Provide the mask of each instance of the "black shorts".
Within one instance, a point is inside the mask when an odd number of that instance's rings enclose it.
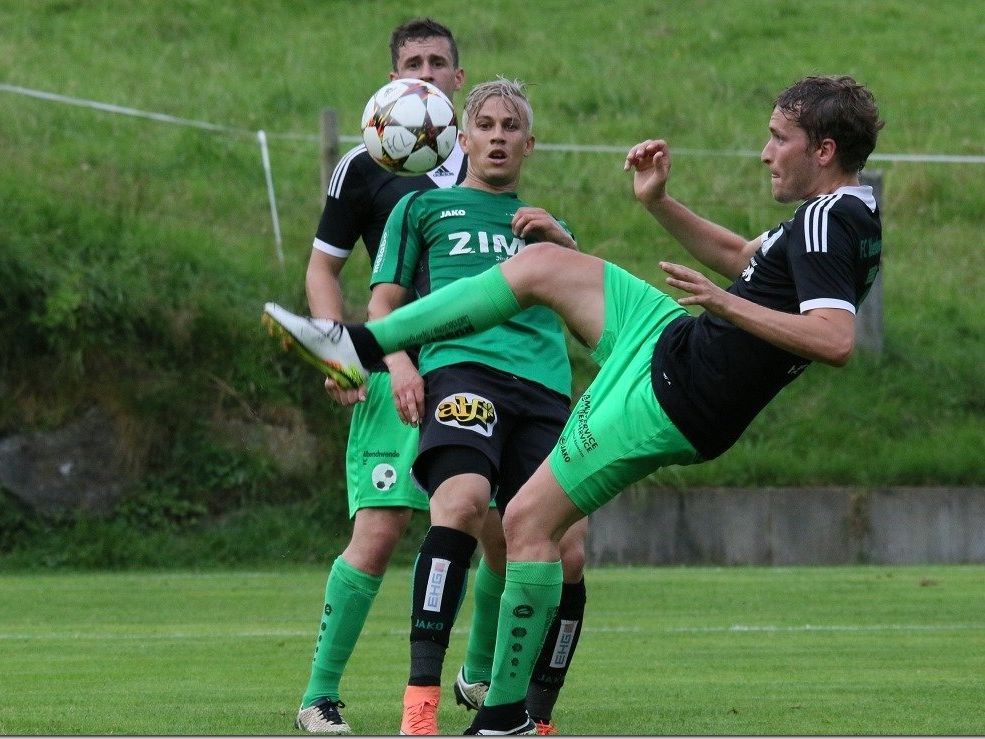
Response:
[[[539,384],[479,364],[463,363],[438,368],[425,375],[425,411],[420,430],[420,446],[413,470],[417,480],[427,479],[424,473],[431,451],[441,447],[466,446],[482,452],[492,464],[495,477],[492,481],[497,507],[502,511],[521,486],[545,459],[556,443],[569,415],[570,399]]]

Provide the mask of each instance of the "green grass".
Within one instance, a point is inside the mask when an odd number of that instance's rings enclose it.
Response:
[[[335,107],[342,134],[354,135],[365,99],[389,72],[387,34],[394,24],[417,14],[431,13],[457,31],[467,75],[466,87],[501,73],[530,81],[537,138],[542,143],[629,145],[645,137],[665,136],[675,149],[759,151],[773,95],[806,73],[849,72],[873,87],[887,123],[876,153],[982,154],[983,89],[973,71],[985,65],[985,29],[975,0],[858,2],[822,0],[807,6],[769,0],[660,2],[613,0],[604,7],[561,0],[491,0],[485,3],[322,0],[286,3],[180,0],[173,2],[41,0],[0,5],[0,82],[243,129],[244,135],[215,133],[0,93],[0,244],[0,435],[58,427],[95,403],[107,408],[125,431],[121,449],[145,499],[163,488],[218,516],[246,503],[307,501],[338,490],[348,416],[330,404],[314,371],[278,354],[257,328],[258,309],[269,299],[303,310],[303,275],[322,202],[317,136],[320,110]],[[708,465],[662,471],[650,480],[657,485],[980,485],[985,320],[978,299],[985,290],[985,257],[981,243],[982,165],[883,162],[885,352],[877,358],[860,351],[845,370],[813,367],[756,420],[733,451]],[[620,155],[540,150],[529,162],[522,188],[524,197],[567,219],[583,247],[659,283],[658,259],[690,260],[633,200]],[[792,208],[772,202],[763,167],[754,157],[676,155],[670,191],[700,213],[751,237],[789,216]],[[311,432],[318,440],[318,465],[306,478],[291,478],[270,459],[243,460],[255,451],[236,447],[217,460],[218,427],[243,421]],[[284,269],[277,263],[259,149],[252,131],[267,131],[285,253]],[[354,315],[365,306],[367,263],[360,255],[346,269],[346,291]],[[595,373],[583,349],[573,348],[577,392]],[[898,60],[917,58],[920,74],[910,73]]]
[[[587,575],[589,597],[583,638],[555,716],[566,734],[776,735],[981,734],[985,729],[981,708],[985,646],[985,568],[979,566],[927,567],[593,569]],[[0,576],[0,643],[4,654],[0,682],[0,734],[287,734],[304,688],[321,604],[325,571],[315,568],[271,570]],[[408,570],[395,568],[388,574],[342,685],[347,718],[361,734],[395,734],[407,672]],[[471,602],[468,597],[446,659],[441,725],[450,734],[463,730],[467,720],[448,689],[463,654]]]

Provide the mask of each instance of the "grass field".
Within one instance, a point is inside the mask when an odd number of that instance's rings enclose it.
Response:
[[[714,735],[985,734],[982,696],[985,691],[985,566],[898,568],[716,568],[598,569],[588,572],[589,601],[582,641],[555,717],[564,733]],[[307,677],[325,572],[312,568],[283,570],[0,576],[0,734],[288,734]],[[389,573],[342,685],[346,719],[362,734],[396,734],[407,667],[407,570]],[[463,609],[445,665],[445,695],[440,714],[443,731],[460,734],[468,721],[451,696],[450,683],[462,658],[470,607]]]

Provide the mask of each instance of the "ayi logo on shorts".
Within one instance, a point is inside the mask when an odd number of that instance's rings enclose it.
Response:
[[[448,396],[438,403],[435,413],[435,419],[442,424],[476,432],[486,437],[491,437],[497,418],[496,409],[492,402],[480,396],[465,392],[461,392]]]

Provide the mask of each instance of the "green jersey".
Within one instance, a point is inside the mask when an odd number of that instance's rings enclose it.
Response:
[[[511,220],[516,210],[527,205],[514,193],[491,193],[469,187],[455,186],[411,193],[400,200],[389,216],[372,270],[371,284],[394,283],[409,288],[418,298],[461,278],[476,275],[516,254],[527,243],[512,233]],[[569,398],[571,390],[571,373],[561,321],[554,312],[544,306],[531,306],[501,325],[476,334],[432,343],[422,347],[419,361],[421,375],[442,366],[467,362],[477,363],[538,383]],[[570,233],[568,225],[558,222]]]

